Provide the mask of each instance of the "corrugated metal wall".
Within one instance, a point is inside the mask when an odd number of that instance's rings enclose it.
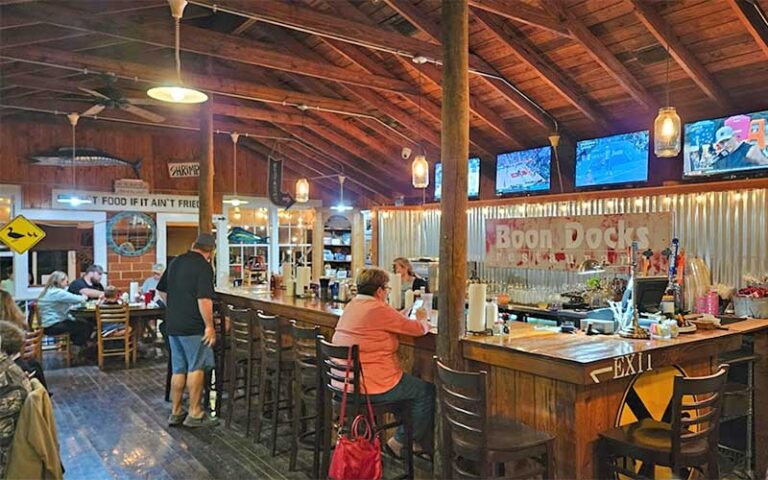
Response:
[[[688,255],[702,257],[712,271],[713,281],[739,285],[743,274],[768,272],[768,224],[765,217],[768,207],[768,189],[755,189],[741,192],[734,191],[602,199],[522,204],[503,206],[472,207],[468,211],[468,261],[476,263],[480,277],[492,283],[520,282],[535,285],[559,287],[565,283],[579,283],[583,280],[570,273],[535,270],[486,267],[484,263],[485,219],[527,217],[551,217],[572,215],[597,215],[607,213],[635,213],[674,212],[675,231]],[[379,264],[387,267],[396,256],[418,257],[422,256],[439,257],[440,212],[435,209],[422,210],[380,210],[377,218],[379,233]]]

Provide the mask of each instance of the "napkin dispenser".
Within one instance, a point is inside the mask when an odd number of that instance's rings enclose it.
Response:
[[[590,324],[591,324],[593,332],[604,334],[612,334],[616,332],[615,323],[613,317],[613,312],[608,308],[602,308],[604,309],[599,309],[589,312],[588,317],[580,320],[580,329],[586,332]]]

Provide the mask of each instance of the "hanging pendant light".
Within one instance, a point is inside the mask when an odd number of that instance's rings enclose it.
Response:
[[[300,203],[304,203],[308,202],[309,198],[309,183],[307,178],[301,178],[296,181],[295,190],[295,198],[296,202]]]
[[[237,145],[239,138],[240,134],[236,132],[229,134],[233,144],[233,182],[234,194],[232,198],[223,201],[223,202],[231,205],[239,210],[239,206],[243,205],[248,203],[248,201],[238,198],[237,187]]]
[[[76,127],[80,117],[78,113],[71,113],[67,115],[72,129],[72,184],[73,192],[69,194],[57,195],[57,202],[69,205],[75,207],[85,204],[93,203],[89,197],[77,195],[76,158]]]
[[[675,107],[670,105],[670,82],[669,78],[670,66],[669,42],[666,46],[667,53],[666,92],[666,106],[659,109],[657,116],[654,122],[654,152],[657,157],[664,158],[676,157],[679,153],[681,149],[681,120],[676,111]],[[671,33],[668,26],[667,39]]]
[[[425,189],[429,186],[429,163],[427,162],[425,152],[422,145],[418,145],[422,148],[422,153],[415,156],[411,166],[412,180],[412,184],[414,188]],[[419,86],[418,109],[418,122],[417,126],[419,135],[419,140],[422,141],[420,132],[421,126],[421,111],[422,113],[421,100],[422,93],[421,86],[421,71],[419,68]]]
[[[193,104],[202,103],[208,100],[208,96],[203,92],[183,86],[181,79],[180,36],[180,21],[183,16],[184,10],[187,4],[187,0],[168,0],[175,25],[175,56],[176,78],[175,83],[151,88],[147,92],[148,96],[157,100],[172,103]]]
[[[344,184],[346,177],[340,174],[338,177],[340,185],[340,197],[339,204],[338,204],[330,208],[335,211],[342,212],[349,211],[353,209],[353,207],[344,203]]]

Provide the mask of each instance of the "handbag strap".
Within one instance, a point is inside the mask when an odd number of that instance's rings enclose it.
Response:
[[[343,390],[341,406],[340,410],[340,414],[339,433],[343,432],[343,428],[345,421],[348,392],[349,379],[351,371],[352,365],[352,346],[350,346],[348,350],[347,363],[345,374],[344,386]]]
[[[373,431],[375,431],[375,426],[376,426],[374,413],[373,410],[369,395],[366,388],[365,383],[362,365],[362,363],[359,368],[361,379],[361,386],[366,399],[367,409],[368,411],[370,424]]]

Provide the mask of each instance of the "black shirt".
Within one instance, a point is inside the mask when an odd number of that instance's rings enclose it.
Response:
[[[747,155],[753,145],[745,142],[742,142],[737,149],[730,153],[722,152],[714,164],[715,170],[730,170],[748,167],[752,165],[747,159]]]
[[[213,299],[215,295],[213,283],[214,276],[212,267],[200,253],[190,251],[173,259],[163,274],[156,289],[167,293],[167,303],[165,319],[167,334],[173,336],[203,335],[205,330],[205,324],[199,309],[197,300],[204,298]]]
[[[69,284],[68,290],[69,292],[78,295],[80,295],[81,290],[86,289],[91,289],[98,290],[103,292],[104,288],[99,282],[95,282],[92,284],[88,284],[85,279],[81,277]]]

